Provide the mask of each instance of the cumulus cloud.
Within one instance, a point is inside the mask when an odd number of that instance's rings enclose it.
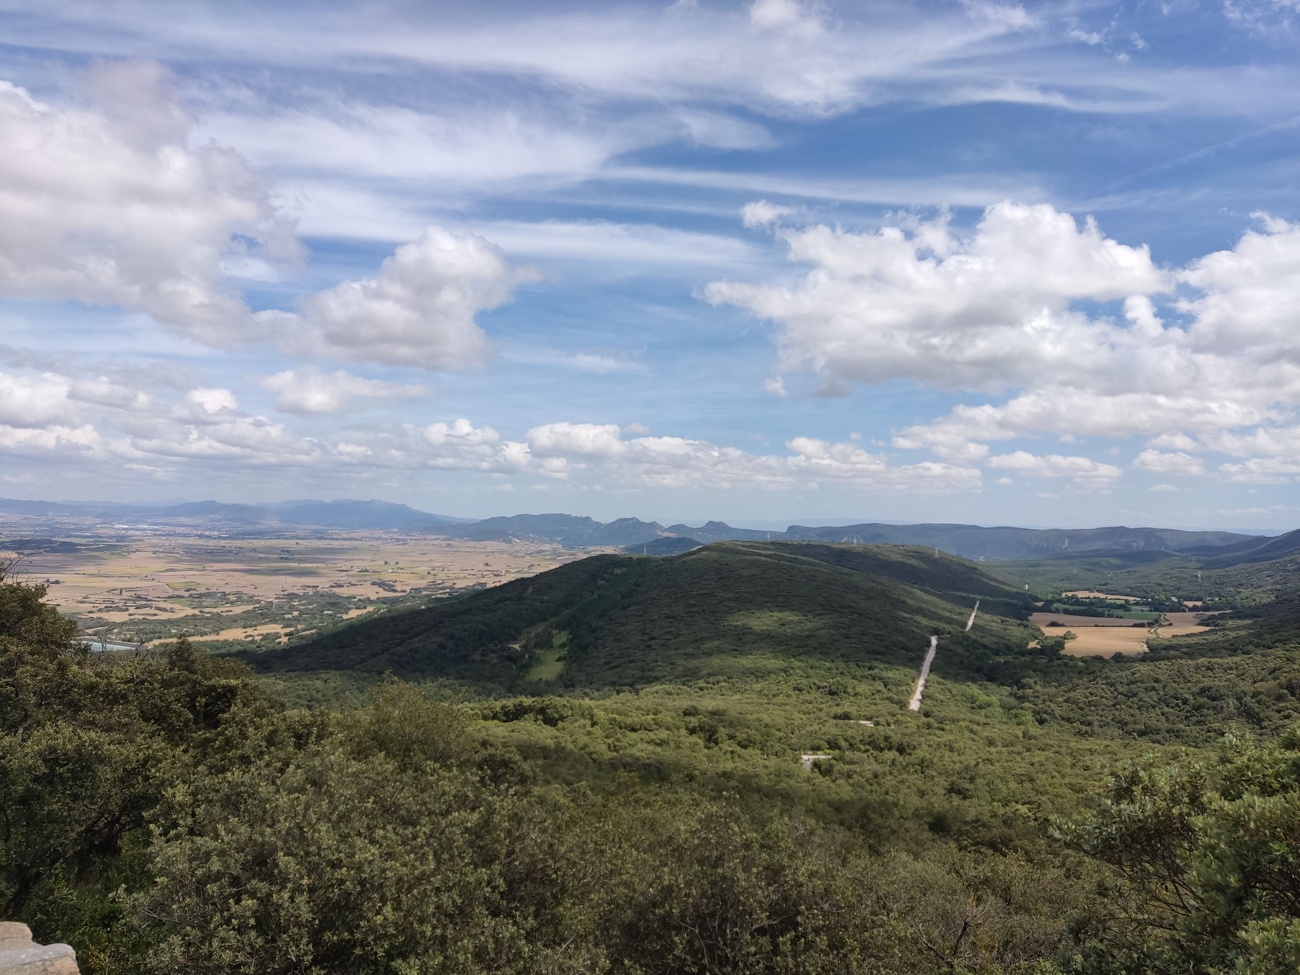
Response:
[[[1049,206],[1002,203],[989,208],[969,235],[954,232],[946,215],[927,221],[902,219],[876,233],[851,233],[825,226],[780,230],[793,260],[813,267],[803,279],[787,285],[715,282],[704,293],[713,303],[737,305],[779,325],[781,371],[813,371],[833,386],[908,378],[941,389],[990,394],[988,403],[959,403],[945,416],[896,431],[892,443],[902,449],[927,449],[945,461],[970,464],[987,457],[988,443],[1023,438],[1146,437],[1149,449],[1134,462],[1137,467],[1199,476],[1211,469],[1191,454],[1212,449],[1240,457],[1276,456],[1299,447],[1289,424],[1300,401],[1300,346],[1294,340],[1294,309],[1300,301],[1300,226],[1263,215],[1233,248],[1201,257],[1182,268],[1159,268],[1145,249],[1108,239],[1092,219],[1080,221]],[[1222,471],[1233,478],[1285,476],[1278,464]]]
[[[152,396],[137,388],[112,381],[105,376],[91,378],[78,378],[71,381],[68,390],[68,399],[98,406],[111,407],[117,409],[144,412],[155,409],[157,404]]]
[[[1251,458],[1240,463],[1227,463],[1220,466],[1219,474],[1230,482],[1258,484],[1280,484],[1289,482],[1300,476],[1300,459],[1290,458],[1268,457],[1266,458]]]
[[[620,485],[635,486],[735,488],[739,486],[781,488],[799,484],[846,483],[868,490],[903,490],[939,493],[979,488],[982,475],[975,469],[935,463],[893,466],[884,457],[864,451],[857,443],[835,443],[800,436],[786,443],[788,454],[756,454],[691,438],[638,436],[626,437],[617,425],[560,422],[535,427],[526,435],[531,456],[552,461],[551,472],[563,476],[591,470]]]
[[[37,377],[24,377],[0,373],[0,423],[15,428],[35,428],[59,422],[66,422],[71,416],[68,400],[69,384],[63,377],[48,375]]]
[[[19,428],[0,423],[0,449],[13,456],[46,461],[59,458],[70,458],[81,460],[102,454],[101,439],[97,431],[89,425],[83,425],[75,428],[58,424],[45,428]]]
[[[770,203],[765,199],[744,204],[741,211],[742,223],[746,228],[756,228],[770,225],[794,212],[792,208],[786,206]]]
[[[428,227],[418,241],[398,247],[375,276],[343,283],[302,300],[295,316],[270,315],[269,319],[292,319],[303,345],[332,356],[438,370],[479,365],[487,359],[490,349],[488,338],[475,321],[475,314],[506,302],[521,275],[509,267],[500,249],[478,236],[456,234],[438,227]]]
[[[1085,368],[1111,344],[1111,332],[1072,310],[1071,304],[1083,299],[1106,301],[1167,290],[1172,278],[1153,264],[1146,248],[1133,248],[1104,237],[1092,219],[1081,224],[1047,205],[1027,206],[1007,202],[989,208],[970,239],[957,238],[944,218],[910,230],[890,226],[877,233],[853,233],[822,225],[782,233],[793,260],[814,268],[797,286],[714,282],[703,292],[710,303],[735,305],[782,326],[782,368],[808,368],[836,381],[882,382],[904,376],[949,389],[997,390],[1028,383],[1046,370]]]
[[[330,373],[323,372],[309,365],[293,370],[286,370],[262,379],[262,386],[277,393],[276,408],[282,412],[305,415],[338,413],[348,408],[358,400],[371,399],[396,399],[417,397],[425,393],[425,387],[417,385],[400,385],[356,376],[341,370]]]
[[[1168,473],[1190,475],[1199,475],[1204,473],[1205,469],[1204,461],[1200,458],[1181,452],[1164,453],[1151,449],[1143,451],[1133,462],[1133,466],[1158,473]]]
[[[1016,451],[1009,454],[992,456],[986,461],[989,467],[1014,471],[1023,476],[1039,478],[1067,478],[1075,488],[1087,490],[1106,490],[1122,477],[1122,470],[1116,466],[1098,462],[1088,457],[1056,455],[1035,455],[1025,451]]]
[[[1185,449],[1211,450],[1237,457],[1285,457],[1300,456],[1300,425],[1284,426],[1261,427],[1245,432],[1216,432],[1203,435],[1198,442],[1194,442]]]
[[[195,387],[172,399],[142,393],[139,399],[125,397],[111,382],[92,380],[78,400],[71,395],[78,381],[55,375],[24,377],[0,373],[0,450],[11,456],[47,463],[74,457],[83,470],[136,471],[143,477],[169,479],[251,471],[296,470],[341,477],[370,476],[379,471],[453,471],[624,488],[789,489],[834,484],[869,492],[948,493],[980,489],[981,472],[968,464],[933,462],[901,465],[863,448],[857,435],[845,443],[800,436],[787,441],[784,451],[754,452],[687,437],[650,435],[644,426],[561,421],[534,426],[520,439],[508,439],[490,426],[478,426],[466,418],[422,424],[371,421],[359,429],[339,428],[323,435],[306,434],[291,424],[244,411],[232,390],[213,386]],[[271,376],[264,382],[303,413],[334,407],[353,396],[406,395],[412,390],[341,373],[321,373],[306,367]]]
[[[1191,335],[1193,347],[1198,351],[1218,356],[1242,357],[1257,363],[1268,363],[1280,356],[1292,366],[1300,366],[1300,344],[1295,341],[1295,306],[1300,297],[1300,225],[1259,214],[1262,229],[1247,231],[1231,250],[1219,251],[1193,261],[1180,275],[1181,280],[1199,291],[1197,296],[1179,301],[1176,307],[1194,319]]]
[[[246,305],[223,282],[222,262],[256,252],[282,257],[294,256],[297,245],[269,202],[259,179],[236,153],[215,145],[188,149],[189,118],[166,93],[166,76],[156,65],[128,63],[100,66],[91,81],[98,103],[83,108],[44,104],[22,88],[0,80],[0,243],[0,295],[114,306],[145,312],[163,324],[209,345],[228,346],[247,336],[250,318]]]
[[[191,418],[206,421],[212,417],[234,414],[238,409],[237,399],[230,390],[222,388],[196,388],[187,393],[185,399],[185,414]]]
[[[532,452],[538,456],[561,457],[565,456],[609,458],[623,453],[627,446],[621,437],[620,428],[613,424],[599,424],[559,422],[535,427],[529,431],[528,440]]]

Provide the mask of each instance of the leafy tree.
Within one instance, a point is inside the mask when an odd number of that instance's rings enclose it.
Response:
[[[1098,946],[1079,954],[1077,967],[1088,972],[1216,973],[1231,971],[1261,975],[1295,972],[1300,952],[1300,729],[1297,725],[1272,744],[1229,735],[1215,763],[1194,762],[1183,767],[1150,764],[1128,768],[1114,778],[1108,794],[1091,817],[1061,829],[1064,836],[1078,848],[1119,868],[1128,881],[1122,909],[1103,930]]]
[[[134,900],[152,942],[146,966],[149,972],[203,975],[339,973],[583,971],[588,960],[580,949],[560,951],[573,938],[565,841],[579,833],[566,827],[566,806],[510,788],[486,785],[470,770],[414,761],[414,752],[402,743],[393,756],[379,750],[358,758],[345,736],[330,734],[305,746],[268,750],[251,762],[173,789],[168,813],[175,826],[157,829],[150,862],[156,882]]]
[[[0,574],[0,910],[4,918],[29,920],[38,936],[98,946],[112,918],[121,912],[105,898],[110,883],[121,881],[121,858],[133,834],[141,830],[169,783],[203,752],[204,744],[249,686],[238,666],[191,654],[124,656],[89,653],[76,639],[76,626],[43,602],[46,588]]]

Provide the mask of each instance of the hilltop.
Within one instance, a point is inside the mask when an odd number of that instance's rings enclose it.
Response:
[[[595,556],[463,598],[359,621],[298,645],[247,657],[261,670],[356,670],[417,678],[444,677],[508,686],[534,680],[565,687],[642,686],[656,681],[771,674],[791,665],[893,664],[911,667],[919,660],[932,632],[959,634],[976,599],[983,601],[979,624],[945,655],[944,667],[973,667],[976,661],[1024,651],[1029,597],[966,561],[929,549],[894,546],[849,547],[818,543],[728,541],[660,560],[613,555]]]

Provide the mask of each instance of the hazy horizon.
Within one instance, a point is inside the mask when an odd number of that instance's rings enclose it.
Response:
[[[502,509],[488,514],[471,517],[409,505],[414,509],[426,514],[468,521],[527,515],[570,515],[607,523],[626,517],[665,526],[680,525],[700,527],[709,522],[722,522],[733,528],[778,532],[796,525],[807,527],[830,527],[872,523],[901,526],[920,524],[957,524],[988,528],[1019,528],[1035,530],[1069,529],[1080,530],[1120,527],[1200,532],[1205,531],[1223,531],[1249,535],[1275,536],[1294,531],[1295,527],[1245,528],[1227,528],[1217,525],[1123,523],[1119,522],[1091,524],[1031,524],[1012,522],[960,522],[939,518],[905,521],[868,515],[827,518],[790,516],[782,519],[730,519],[713,515],[675,516],[654,516],[639,512],[626,512],[606,519],[581,511],[538,509],[526,510]],[[280,505],[298,502],[307,503],[390,502],[382,498],[342,498],[302,497],[271,499],[263,498],[245,502],[230,502],[215,498],[170,498],[147,502],[126,502],[89,498],[81,499],[59,498],[0,498],[0,501],[17,500],[72,505],[112,504],[165,506],[211,502],[235,504]]]

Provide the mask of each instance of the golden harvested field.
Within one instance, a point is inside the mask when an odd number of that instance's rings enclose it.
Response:
[[[1108,656],[1115,653],[1141,654],[1147,650],[1147,642],[1151,632],[1144,628],[1128,628],[1098,627],[1087,630],[1076,630],[1076,639],[1067,642],[1063,651],[1066,655],[1079,657],[1090,656]]]
[[[16,570],[27,581],[49,583],[48,599],[63,612],[86,618],[88,632],[105,629],[105,625],[150,623],[155,629],[176,619],[176,629],[204,634],[205,639],[243,639],[293,629],[295,620],[248,619],[287,594],[343,597],[350,607],[337,612],[337,618],[356,617],[382,600],[419,592],[442,593],[477,585],[491,586],[538,573],[592,553],[546,544],[479,542],[394,533],[335,532],[327,538],[223,539],[209,537],[155,536],[86,545],[81,551],[25,553]],[[224,616],[239,617],[229,629],[216,625]]]
[[[1144,653],[1148,648],[1147,641],[1153,638],[1166,638],[1204,632],[1209,628],[1201,624],[1202,617],[1211,614],[1187,612],[1163,614],[1168,623],[1153,630],[1143,626],[1132,626],[1132,621],[1073,616],[1051,613],[1036,613],[1031,615],[1031,622],[1038,626],[1049,636],[1061,636],[1067,629],[1077,637],[1067,642],[1063,652],[1071,656],[1108,656],[1115,653]],[[1047,628],[1051,621],[1061,622],[1062,626]]]

